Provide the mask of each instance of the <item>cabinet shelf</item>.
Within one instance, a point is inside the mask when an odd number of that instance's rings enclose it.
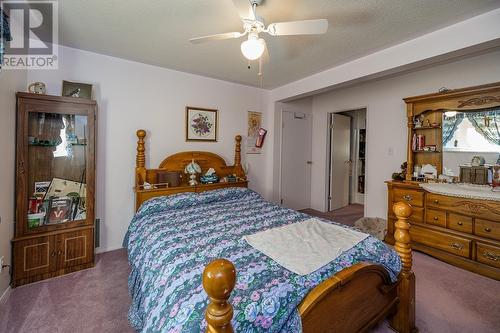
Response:
[[[32,147],[56,147],[59,145],[57,144],[31,144],[30,142],[29,146]]]
[[[413,153],[440,153],[442,152],[438,150],[434,151],[417,150],[416,150],[413,150]]]
[[[426,126],[424,127],[419,127],[415,128],[415,127],[412,129],[417,130],[425,130],[440,129],[443,127],[439,126],[434,127],[432,126],[428,127],[430,126]]]
[[[56,147],[60,145],[58,144],[38,144],[30,143],[29,146],[32,147]],[[87,146],[87,144],[79,143],[75,143],[71,144],[67,144],[70,146]]]

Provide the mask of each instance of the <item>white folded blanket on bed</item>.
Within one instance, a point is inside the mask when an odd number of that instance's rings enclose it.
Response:
[[[268,256],[285,268],[299,275],[307,275],[326,265],[335,259],[344,252],[350,249],[370,235],[339,226],[323,222],[315,218],[312,218],[301,222],[266,230],[252,235],[248,235],[243,237],[251,246]]]

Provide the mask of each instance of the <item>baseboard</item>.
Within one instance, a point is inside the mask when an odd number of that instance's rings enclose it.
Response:
[[[116,250],[123,249],[123,247],[121,246],[116,246],[118,247],[114,247],[104,248],[100,247],[95,249],[95,253],[98,254],[99,254]]]
[[[9,286],[8,286],[0,297],[0,305],[4,304],[4,302],[6,302],[12,290],[13,289]]]

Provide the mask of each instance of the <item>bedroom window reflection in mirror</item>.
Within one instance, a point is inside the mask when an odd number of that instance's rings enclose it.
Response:
[[[491,110],[465,112],[447,111],[443,113],[443,146],[445,151],[472,152],[487,152],[496,153],[500,152],[500,108]]]

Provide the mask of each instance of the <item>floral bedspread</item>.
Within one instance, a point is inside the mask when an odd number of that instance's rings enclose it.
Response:
[[[246,243],[241,237],[263,230],[301,221],[310,218],[308,215],[288,209],[266,201],[253,191],[241,188],[228,188],[199,194],[185,193],[151,199],[143,204],[131,222],[124,242],[128,249],[128,258],[132,269],[129,279],[129,286],[132,302],[129,312],[129,321],[136,330],[143,332],[204,332],[206,325],[203,314],[209,299],[202,288],[201,277],[204,268],[212,259],[224,257],[233,262],[237,271],[237,283],[230,300],[234,307],[233,326],[236,332],[301,332],[300,318],[296,307],[310,290],[335,273],[360,261],[374,262],[385,266],[394,282],[401,268],[401,263],[398,254],[375,238],[369,237],[344,253],[331,263],[306,276],[300,276],[287,270]]]

